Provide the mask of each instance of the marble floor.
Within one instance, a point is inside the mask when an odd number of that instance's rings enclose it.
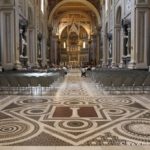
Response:
[[[94,83],[87,78],[81,77],[78,70],[72,70],[65,78],[63,82],[58,84],[58,90],[55,96],[47,96],[49,95],[41,96],[0,96],[0,150],[64,150],[116,150],[146,150],[150,149],[150,95],[106,95],[99,93],[99,92]]]

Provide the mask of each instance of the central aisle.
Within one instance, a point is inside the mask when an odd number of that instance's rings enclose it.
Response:
[[[69,74],[65,76],[64,82],[63,82],[59,88],[58,92],[57,92],[56,96],[95,96],[93,92],[92,94],[92,91],[97,90],[95,88],[91,86],[93,84],[89,83],[89,79],[85,78],[86,77],[81,77],[81,73],[80,73],[79,69],[73,69],[75,70],[71,70]]]

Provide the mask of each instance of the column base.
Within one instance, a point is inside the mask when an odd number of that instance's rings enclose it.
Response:
[[[36,62],[35,65],[36,68],[40,68],[40,66],[38,62]]]
[[[119,68],[126,68],[126,65],[121,61],[119,65]]]
[[[4,70],[11,70],[15,69],[14,66],[14,64],[12,63],[7,64],[9,63],[3,65]]]
[[[20,61],[16,61],[15,65],[14,66],[15,69],[18,70],[22,69],[22,65],[21,65]]]
[[[112,69],[117,69],[118,68],[118,64],[117,64],[114,62],[113,61],[111,65]]]
[[[136,69],[136,63],[134,62],[129,62],[128,65],[128,69]]]
[[[102,68],[108,68],[108,64],[103,62],[102,64]]]
[[[135,67],[137,69],[148,69],[148,65],[145,63],[137,63]]]

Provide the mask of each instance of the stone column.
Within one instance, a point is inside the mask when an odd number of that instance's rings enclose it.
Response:
[[[16,39],[15,44],[15,51],[14,55],[15,61],[14,67],[17,69],[20,69],[21,68],[20,57],[20,51],[19,36],[20,31],[19,28],[19,12],[18,8],[19,10],[18,5],[19,2],[16,0],[15,11],[15,26],[14,30],[16,31],[14,32],[19,34],[15,34],[15,41]]]
[[[120,25],[115,25],[114,30],[113,46],[112,63],[112,67],[116,67],[120,62],[120,46],[121,42],[120,29],[121,28]]]
[[[46,53],[47,49],[46,40],[46,35],[44,34],[42,41],[42,65],[44,68],[47,64],[47,58]]]
[[[138,31],[137,27],[136,27],[138,23],[137,20],[138,22],[138,18],[135,6],[135,2],[133,1],[131,1],[132,8],[131,13],[131,44],[130,42],[131,48],[130,46],[131,51],[130,53],[131,59],[128,65],[129,70],[130,69],[134,69],[136,64],[136,38],[137,34],[136,36],[136,31]]]
[[[19,49],[19,25],[19,21],[18,16],[19,18],[18,11],[18,3],[15,3],[14,0],[7,1],[3,0],[3,1],[1,0],[0,3],[0,37],[1,53],[1,66],[6,70],[10,70],[14,68],[18,68],[16,66],[17,63],[19,67],[19,54],[17,58],[16,55],[17,57],[16,53]],[[15,60],[17,59],[18,61]],[[18,24],[16,24],[17,22]]]
[[[28,31],[28,57],[29,57],[28,61],[28,65],[30,66],[34,66],[35,64],[35,60],[34,62],[35,58],[34,59],[35,55],[35,39],[34,32],[35,28],[34,27],[30,27]]]
[[[47,43],[48,47],[48,53],[46,54],[48,54],[47,58],[49,59],[49,64],[53,63],[52,62],[52,57],[51,59],[52,55],[52,34],[53,28],[54,27],[50,26],[48,28],[48,39]]]
[[[112,53],[112,66],[113,68],[116,64],[116,34],[115,29],[114,27],[113,33],[113,37],[112,44],[113,48]]]
[[[128,30],[128,46],[127,55],[130,56],[131,54],[131,27],[129,25]]]
[[[41,32],[39,32],[37,36],[37,54],[38,64],[41,68],[42,64],[42,40],[43,36]]]
[[[54,35],[53,38],[53,42],[52,43],[53,47],[52,50],[52,54],[51,59],[52,57],[52,63],[57,64],[57,60],[58,56],[57,54],[58,48],[58,36]]]
[[[57,65],[60,65],[60,58],[61,56],[60,57],[61,53],[60,55],[61,51],[61,42],[59,38],[57,40]]]
[[[91,63],[94,65],[96,65],[97,49],[98,51],[97,41],[98,43],[97,39],[97,35],[95,34],[93,35],[92,36],[91,49],[91,56],[90,54],[91,59]]]
[[[124,30],[125,29],[121,28],[121,39],[120,43],[121,41],[120,46],[120,61],[119,68],[124,68],[125,66],[124,61],[123,63],[124,51],[124,41],[125,35]]]
[[[88,47],[89,51],[88,49],[89,61],[89,65],[91,65],[91,44],[92,40],[90,39],[89,39],[88,43]]]
[[[107,53],[108,49],[107,44],[107,33],[104,33],[103,36],[103,59],[102,66],[105,67],[107,66],[107,60],[108,56]]]
[[[96,65],[102,63],[103,53],[101,46],[102,42],[101,41],[101,26],[98,26],[97,29],[97,46],[96,59]]]
[[[148,41],[149,33],[149,7],[148,9],[145,5],[144,9],[142,5],[139,7],[138,5],[136,8],[136,37],[135,35],[136,41],[136,53],[134,54],[135,56],[136,68],[143,68],[147,69],[148,67],[148,63],[147,58],[148,58],[147,56],[149,48],[149,39]]]

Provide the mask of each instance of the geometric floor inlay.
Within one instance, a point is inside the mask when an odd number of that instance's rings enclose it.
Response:
[[[0,145],[3,146],[110,146],[133,145],[150,145],[150,104],[142,102],[138,96],[118,95],[119,96],[105,95],[97,96],[93,94],[93,96],[89,95],[89,90],[90,88],[86,80],[81,78],[79,74],[70,73],[64,82],[65,86],[63,84],[57,96],[15,96],[1,97],[0,104],[1,104],[0,111]]]

